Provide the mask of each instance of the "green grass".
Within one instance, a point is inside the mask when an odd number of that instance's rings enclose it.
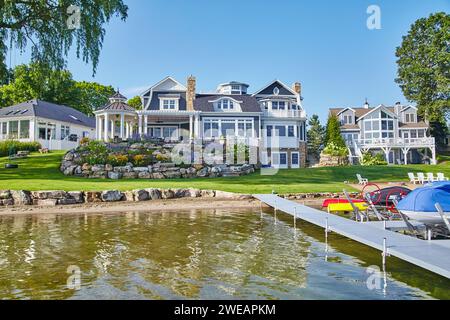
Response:
[[[269,176],[263,176],[258,172],[248,176],[224,178],[207,178],[160,180],[120,180],[88,179],[73,177],[67,177],[59,172],[59,165],[63,152],[54,152],[47,155],[33,154],[26,159],[14,161],[19,165],[19,169],[5,169],[3,165],[7,162],[7,158],[0,158],[0,189],[24,190],[64,190],[68,191],[83,190],[87,191],[92,190],[118,189],[123,191],[141,188],[187,188],[212,189],[243,193],[270,193],[273,189],[278,193],[324,192],[340,192],[343,188],[352,189],[345,185],[344,181],[355,182],[357,172],[374,182],[407,181],[407,172],[443,172],[450,177],[450,165],[446,163],[437,166],[421,165],[362,167],[358,166],[327,168],[316,168],[281,170],[275,175]]]

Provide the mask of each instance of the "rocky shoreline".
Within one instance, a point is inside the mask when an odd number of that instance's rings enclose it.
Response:
[[[160,200],[192,198],[240,200],[250,200],[254,198],[249,194],[241,194],[223,191],[215,190],[183,189],[168,189],[148,188],[146,189],[138,189],[130,191],[109,190],[97,191],[65,191],[61,190],[45,191],[9,190],[4,190],[0,191],[0,206],[6,207],[17,206],[43,206],[74,205],[98,203],[131,202],[138,202]],[[301,193],[297,194],[288,194],[279,196],[291,200],[302,200],[326,198],[336,198],[344,196],[340,193]],[[360,193],[352,193],[352,197]]]

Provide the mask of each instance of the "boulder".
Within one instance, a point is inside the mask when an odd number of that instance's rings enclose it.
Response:
[[[66,199],[61,199],[57,200],[57,204],[60,205],[71,205],[79,203],[73,198],[64,198]]]
[[[133,170],[134,171],[139,173],[142,172],[149,172],[149,171],[148,167],[134,167]]]
[[[61,199],[67,197],[67,193],[64,191],[60,190],[57,190],[53,191],[35,191],[31,192],[32,197],[35,199],[41,200],[46,199]]]
[[[215,197],[218,198],[230,199],[234,199],[238,198],[239,194],[237,194],[230,192],[216,190],[215,193]]]
[[[215,191],[213,190],[201,190],[200,193],[201,193],[201,197],[210,198],[215,197]]]
[[[192,198],[196,198],[201,196],[201,191],[197,189],[188,189],[187,192],[187,196]]]
[[[1,190],[0,193],[0,199],[7,199],[11,198],[11,191],[9,190]]]
[[[162,199],[171,199],[175,198],[175,192],[173,190],[169,189],[163,189],[165,190],[161,190],[161,193]]]
[[[3,205],[6,206],[13,206],[15,203],[13,199],[11,198],[7,198],[9,199],[5,199],[1,200]]]
[[[11,191],[12,196],[15,205],[29,205],[33,204],[33,201],[30,192],[25,190],[19,190],[17,191]]]
[[[82,167],[80,166],[76,166],[76,167],[73,173],[75,175],[81,175],[82,173]]]
[[[134,168],[130,165],[126,165],[128,166],[122,166],[114,167],[114,171],[117,172],[125,173],[126,172],[131,172],[133,169]]]
[[[108,173],[108,177],[109,179],[118,180],[122,178],[123,174],[121,172],[109,171]]]
[[[162,198],[162,195],[161,190],[153,188],[149,188],[151,189],[145,189],[148,193],[151,200],[158,200]]]
[[[106,164],[105,166],[105,170],[108,171],[113,171],[113,166],[110,164]]]
[[[162,173],[158,172],[154,172],[153,174],[152,172],[152,178],[155,179],[165,179],[165,177]]]
[[[148,172],[139,172],[138,174],[138,178],[141,179],[152,179],[152,174]]]
[[[95,171],[97,172],[92,172],[89,177],[90,178],[99,179],[103,179],[107,178],[107,172],[105,171]]]
[[[90,171],[92,167],[92,166],[87,163],[84,163],[82,166],[82,171]]]
[[[205,167],[196,172],[197,177],[207,177],[209,174],[209,168],[207,167]]]
[[[74,153],[72,151],[68,151],[70,152],[66,153],[63,159],[66,161],[72,161],[74,158]]]
[[[190,197],[190,194],[189,189],[175,189],[173,190],[174,194],[174,198],[181,198]]]
[[[136,179],[138,177],[138,173],[133,171],[129,172],[124,172],[123,174],[123,178],[126,179]]]
[[[87,203],[100,202],[102,201],[101,194],[101,192],[93,191],[87,191],[89,192],[85,192],[85,200]]]
[[[41,206],[53,206],[57,205],[58,199],[36,199],[32,202],[36,205]]]
[[[124,197],[123,201],[131,202],[135,201],[134,197],[134,193],[131,191],[125,191],[124,193],[123,191]]]
[[[75,170],[78,167],[75,165],[72,165],[68,166],[68,167],[64,169],[63,174],[67,176],[73,175]]]
[[[134,198],[135,201],[145,201],[150,200],[149,192],[145,190],[141,189],[136,189],[138,190],[133,190]]]
[[[72,191],[68,192],[69,196],[74,199],[76,203],[84,203],[84,193],[81,191]]]
[[[94,165],[91,167],[91,171],[94,172],[104,172],[105,170],[105,165]]]
[[[144,144],[140,143],[135,143],[131,145],[130,148],[130,149],[134,149],[135,150],[140,149],[144,147]]]
[[[121,201],[123,197],[123,193],[117,190],[106,190],[108,191],[103,191],[101,194],[101,199],[105,202],[112,202]]]
[[[163,175],[165,178],[170,179],[181,178],[181,173],[178,171],[166,171]]]

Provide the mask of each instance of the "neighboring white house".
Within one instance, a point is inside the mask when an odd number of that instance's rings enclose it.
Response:
[[[392,107],[381,105],[373,108],[366,102],[363,107],[357,107],[335,108],[330,109],[330,114],[337,116],[340,121],[341,127],[340,126],[341,133],[349,148],[350,156],[354,158],[361,158],[363,153],[370,150],[377,152],[383,152],[388,163],[393,164],[421,163],[428,162],[432,164],[436,164],[436,152],[435,139],[429,135],[429,125],[418,116],[416,107],[409,105],[402,105],[398,102]]]
[[[145,91],[141,96],[143,106],[143,110],[135,110],[126,104],[126,98],[119,93],[110,98],[110,103],[95,112],[97,125],[97,138],[107,141],[114,139],[127,139],[134,135],[186,141],[197,139],[204,141],[220,138],[245,140],[250,145],[260,146],[260,160],[264,164],[280,168],[296,168],[305,166],[306,158],[306,114],[302,106],[301,89],[300,83],[295,83],[291,88],[276,79],[254,94],[247,93],[248,84],[234,81],[220,84],[214,93],[196,93],[196,79],[192,76],[187,79],[186,87],[172,77],[167,77]]]
[[[79,111],[69,107],[55,104],[39,100],[31,100],[16,105],[0,109],[0,141],[11,139],[22,141],[36,141],[41,143],[42,147],[52,150],[68,150],[77,146],[81,138],[87,137],[95,140],[95,118],[90,117]]]

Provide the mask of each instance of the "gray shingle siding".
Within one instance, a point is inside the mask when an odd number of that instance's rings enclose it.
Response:
[[[153,92],[152,99],[149,106],[148,110],[160,110],[160,96],[163,97],[164,95],[171,94],[178,94],[180,95],[179,104],[179,110],[184,111],[185,111],[187,107],[186,104],[186,93],[184,92],[177,92],[169,91],[171,92],[159,91],[160,92],[156,91],[157,92]]]
[[[277,87],[279,90],[279,95],[287,95],[294,96],[293,94],[277,81],[276,81],[258,93],[258,95],[273,95],[275,87]]]

